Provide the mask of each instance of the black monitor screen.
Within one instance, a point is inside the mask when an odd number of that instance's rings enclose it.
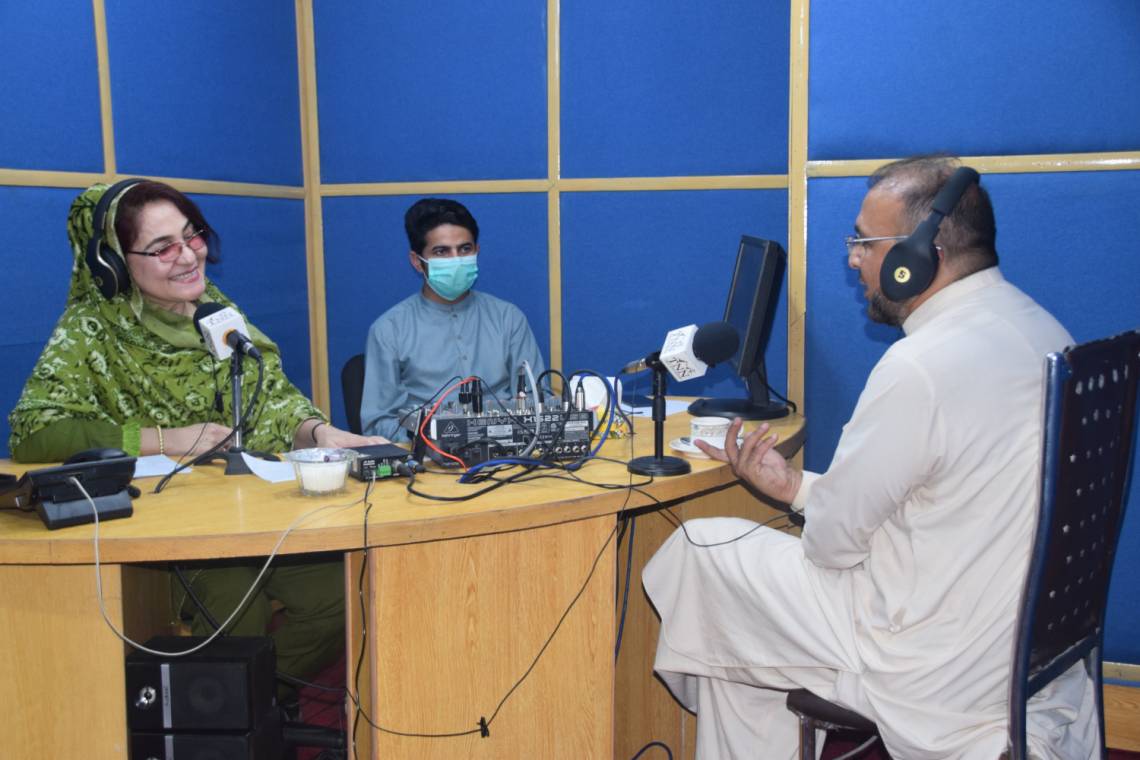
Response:
[[[770,419],[785,416],[789,412],[784,405],[770,402],[763,358],[774,320],[780,285],[785,267],[786,254],[777,242],[744,235],[740,241],[723,319],[734,327],[740,335],[740,347],[730,363],[748,387],[748,399],[701,399],[690,406],[690,413],[697,415],[740,417],[747,419]]]

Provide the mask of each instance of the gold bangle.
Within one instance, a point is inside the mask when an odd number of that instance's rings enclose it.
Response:
[[[165,455],[165,450],[163,432],[161,426],[157,426],[157,433],[159,448],[158,455]]]

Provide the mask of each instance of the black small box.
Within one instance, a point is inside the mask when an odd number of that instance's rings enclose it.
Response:
[[[353,459],[350,466],[350,474],[355,478],[362,481],[377,480],[397,475],[397,466],[410,458],[411,452],[394,444],[380,444],[366,446],[352,447],[353,451],[357,452],[358,456]]]
[[[166,731],[133,731],[130,736],[130,760],[279,760],[283,756],[284,746],[281,718],[278,710],[274,708],[259,719],[257,728],[241,732],[225,733],[221,732],[205,733]]]
[[[276,657],[272,639],[265,637],[230,637],[219,637],[200,651],[180,657],[162,657],[139,651],[130,653],[126,659],[126,692],[128,725],[132,730],[153,731],[252,731],[265,714],[276,709],[275,678]],[[190,649],[204,641],[203,637],[157,636],[146,642],[146,648],[167,652],[180,652]]]

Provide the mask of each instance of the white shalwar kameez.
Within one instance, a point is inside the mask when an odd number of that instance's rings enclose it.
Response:
[[[995,760],[1006,750],[1008,689],[1014,629],[1036,521],[1045,354],[1073,343],[1071,337],[1055,319],[991,268],[957,281],[933,295],[904,321],[904,336],[887,350],[869,377],[827,472],[806,476],[792,506],[805,512],[803,540],[765,527],[725,546],[699,547],[745,534],[755,524],[732,518],[691,521],[668,540],[644,570],[643,583],[662,619],[655,668],[681,703],[698,714],[698,758],[795,758],[798,744],[797,719],[785,708],[785,689],[805,687],[875,720],[893,759],[960,758]],[[1078,665],[1030,702],[1030,749],[1039,758],[1090,758],[1096,754],[1098,730],[1090,681]]]

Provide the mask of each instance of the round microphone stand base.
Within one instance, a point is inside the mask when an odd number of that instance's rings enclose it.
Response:
[[[626,467],[630,473],[654,476],[673,476],[691,473],[691,466],[689,462],[678,457],[670,456],[642,456],[630,460]]]
[[[216,453],[207,458],[201,458],[195,461],[194,465],[205,465],[220,461],[225,463],[225,475],[240,475],[253,474],[242,457],[242,453],[269,461],[280,461],[278,456],[266,452],[250,451],[239,448],[232,448],[226,451]]]

